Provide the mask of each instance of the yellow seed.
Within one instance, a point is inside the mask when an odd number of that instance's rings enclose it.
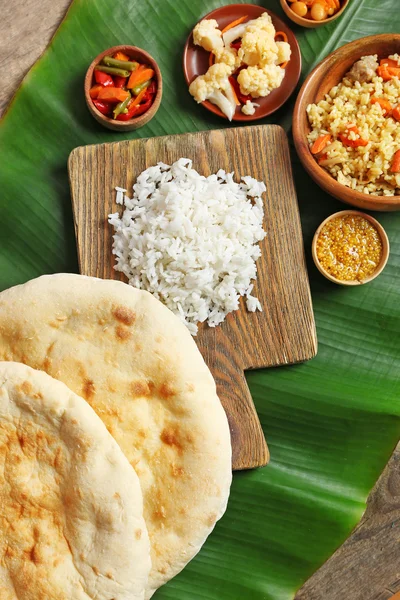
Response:
[[[383,251],[381,238],[376,228],[366,219],[358,215],[344,215],[330,220],[322,229],[318,237],[316,247],[318,260],[323,268],[336,279],[344,281],[360,281],[372,275],[379,265],[381,260]]]

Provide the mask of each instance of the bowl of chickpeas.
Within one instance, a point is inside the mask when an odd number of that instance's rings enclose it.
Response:
[[[331,22],[341,16],[348,5],[349,0],[280,0],[281,5],[285,13],[291,20],[297,24],[307,28],[314,28]]]

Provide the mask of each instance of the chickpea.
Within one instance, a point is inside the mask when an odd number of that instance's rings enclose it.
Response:
[[[311,18],[316,21],[320,21],[326,19],[328,15],[327,10],[325,6],[317,2],[314,2],[311,8]]]
[[[307,13],[307,7],[305,3],[301,1],[296,1],[291,5],[291,9],[292,9],[294,13],[300,17],[304,17]]]

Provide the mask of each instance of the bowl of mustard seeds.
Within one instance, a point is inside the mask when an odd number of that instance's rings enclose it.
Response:
[[[323,221],[316,231],[312,243],[312,253],[315,264],[320,272],[329,280],[337,284],[352,286],[368,283],[377,277],[383,270],[387,262],[389,254],[389,242],[386,232],[378,221],[366,213],[353,210],[345,210],[333,214]]]

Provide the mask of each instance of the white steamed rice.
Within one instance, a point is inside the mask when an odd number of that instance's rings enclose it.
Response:
[[[198,332],[197,323],[207,321],[212,328],[222,322],[228,313],[238,309],[240,296],[246,296],[246,304],[249,311],[262,310],[259,300],[251,295],[257,271],[256,262],[261,253],[258,242],[264,239],[262,194],[266,189],[265,184],[249,176],[242,177],[240,184],[233,181],[233,174],[220,170],[206,178],[192,168],[192,160],[181,158],[170,166],[161,162],[141,173],[133,187],[133,198],[129,198],[124,188],[117,188],[117,203],[126,206],[121,216],[117,213],[109,215],[109,222],[115,229],[113,253],[116,257],[115,269],[125,274],[132,286],[149,291],[180,317],[194,336]]]

